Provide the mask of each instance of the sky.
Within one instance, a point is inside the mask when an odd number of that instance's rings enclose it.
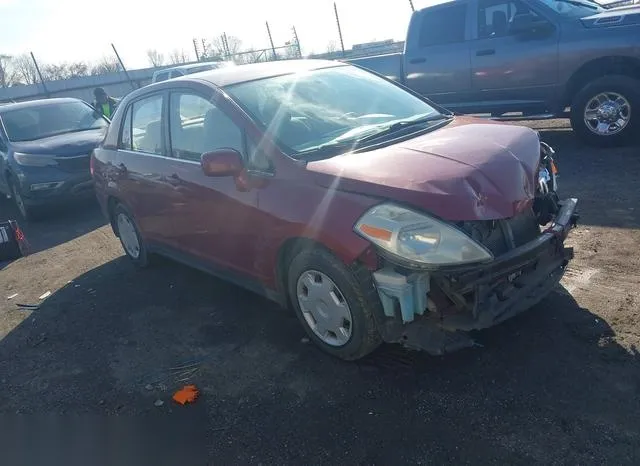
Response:
[[[0,0],[0,55],[16,55],[33,52],[39,62],[54,63],[80,61],[95,62],[106,56],[114,56],[110,44],[114,44],[127,68],[132,69],[150,66],[145,51],[155,49],[167,56],[173,49],[184,49],[195,60],[192,39],[211,39],[223,33],[240,37],[243,47],[266,48],[269,44],[265,21],[269,23],[275,46],[282,45],[292,37],[291,27],[295,25],[304,54],[324,52],[331,41],[339,42],[333,9],[333,0],[238,0],[226,1],[204,0],[155,1],[147,0]],[[373,40],[404,39],[411,12],[409,0],[337,0],[345,47]],[[424,7],[434,0],[412,0],[416,8]]]

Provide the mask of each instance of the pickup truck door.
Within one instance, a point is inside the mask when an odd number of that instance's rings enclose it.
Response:
[[[407,40],[403,66],[404,75],[407,86],[439,103],[451,108],[464,108],[466,100],[468,101],[471,89],[471,82],[469,42],[471,24],[469,19],[471,8],[469,2],[456,2],[431,7],[414,13],[411,19]]]
[[[506,111],[522,111],[539,112],[550,111],[549,104],[555,95],[558,78],[558,50],[559,28],[523,0],[478,0],[474,13],[475,39],[471,47],[473,99],[480,111],[491,111],[495,109],[495,113],[506,113]],[[525,32],[515,30],[514,25],[522,17],[528,18],[539,26]]]

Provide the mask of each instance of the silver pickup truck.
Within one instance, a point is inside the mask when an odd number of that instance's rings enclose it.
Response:
[[[575,133],[588,144],[607,146],[630,142],[640,132],[640,5],[606,9],[588,0],[453,0],[428,7],[413,13],[408,30],[404,53],[393,54],[347,60],[396,81],[446,107],[464,113],[483,113],[501,119],[532,119],[569,117]]]

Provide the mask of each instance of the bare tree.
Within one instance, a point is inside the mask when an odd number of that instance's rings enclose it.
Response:
[[[80,62],[75,62],[71,63],[67,63],[47,65],[41,70],[46,80],[63,80],[83,76],[87,76],[89,73],[89,67],[86,63]]]
[[[211,41],[208,45],[207,49],[212,56],[216,56],[225,57],[230,56],[230,58],[237,54],[241,51],[242,45],[242,41],[238,37],[234,36],[226,36],[226,44],[229,48],[225,47],[223,36],[219,36]]]
[[[283,57],[286,59],[292,59],[301,58],[301,55],[299,47],[295,40],[285,42],[286,47],[282,53]]]
[[[260,50],[256,50],[251,48],[239,55],[238,60],[242,63],[255,63],[268,60],[265,55],[265,52]]]
[[[164,55],[156,50],[154,49],[151,49],[147,50],[147,57],[151,65],[154,67],[162,66],[164,63]]]
[[[120,65],[117,59],[118,58],[105,56],[101,60],[90,67],[89,74],[93,76],[116,72],[120,71],[121,69]]]
[[[10,86],[11,82],[12,73],[11,66],[12,57],[9,55],[4,55],[0,54],[0,87],[4,88]]]
[[[11,66],[15,75],[15,79],[25,84],[33,84],[39,82],[37,71],[32,59],[27,53],[13,58],[11,62]]]
[[[326,47],[326,52],[329,53],[337,52],[339,50],[337,42],[332,40],[332,41],[329,42]]]
[[[169,57],[169,61],[171,64],[175,64],[188,63],[190,60],[188,53],[183,49],[175,49],[170,53]]]

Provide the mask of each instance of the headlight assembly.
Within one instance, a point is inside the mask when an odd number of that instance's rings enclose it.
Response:
[[[432,267],[458,265],[490,261],[494,258],[491,252],[468,236],[463,232],[448,224],[424,214],[390,203],[386,203],[376,206],[367,211],[355,225],[354,231],[388,253],[404,262],[409,262],[424,267]]]
[[[40,155],[20,153],[14,153],[13,156],[14,160],[21,166],[38,167],[55,166],[58,164],[55,157],[48,155]]]

